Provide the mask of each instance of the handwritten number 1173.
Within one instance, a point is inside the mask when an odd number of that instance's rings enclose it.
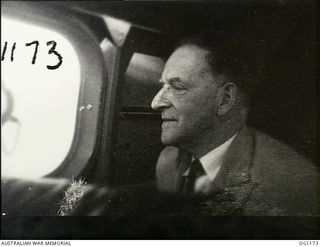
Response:
[[[56,47],[57,43],[54,41],[49,41],[45,44],[48,46],[52,46],[51,47],[48,52],[48,54],[52,55],[51,54],[56,56],[58,60],[57,64],[53,65],[47,65],[47,67],[49,70],[53,70],[59,68],[61,65],[63,61],[61,54],[56,51]],[[34,45],[35,45],[34,53],[32,59],[31,63],[34,64],[36,63],[37,56],[39,44],[39,41],[34,41],[32,42],[24,44],[28,47]],[[16,42],[14,42],[11,49],[11,54],[10,58],[11,62],[14,61],[14,54],[16,47]],[[5,58],[5,56],[7,48],[8,42],[5,42],[4,45],[2,53],[1,60],[2,62]]]

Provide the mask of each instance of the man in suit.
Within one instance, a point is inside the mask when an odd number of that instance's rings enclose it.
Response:
[[[158,191],[169,193],[177,193],[189,197],[202,196],[210,200],[204,203],[205,209],[214,215],[230,214],[235,215],[244,215],[311,216],[318,215],[317,192],[318,185],[316,168],[297,153],[284,144],[267,135],[246,126],[249,104],[249,98],[256,80],[255,71],[250,65],[250,53],[243,51],[238,47],[225,44],[221,47],[212,44],[210,39],[203,37],[198,37],[185,40],[177,47],[166,62],[160,81],[163,85],[152,101],[152,108],[162,112],[162,126],[161,141],[166,147],[161,153],[157,163],[156,174]]]

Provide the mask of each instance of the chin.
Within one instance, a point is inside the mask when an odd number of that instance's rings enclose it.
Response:
[[[179,142],[179,138],[175,137],[177,136],[165,134],[162,133],[161,137],[161,141],[163,145],[168,146],[174,146],[178,147]]]
[[[169,146],[173,145],[173,142],[171,141],[167,138],[161,138],[161,141],[164,146]]]

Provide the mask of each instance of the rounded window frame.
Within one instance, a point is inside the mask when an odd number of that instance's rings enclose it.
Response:
[[[102,105],[102,96],[103,88],[107,81],[107,70],[102,52],[98,35],[92,31],[82,16],[71,10],[55,4],[55,8],[52,7],[52,3],[48,2],[16,2],[6,1],[1,3],[1,16],[6,17],[50,29],[64,36],[73,46],[79,59],[80,69],[80,84],[75,125],[73,140],[68,152],[62,163],[58,165],[56,169],[43,177],[69,178],[70,179],[80,174],[85,168],[94,151],[98,139],[99,117]]]

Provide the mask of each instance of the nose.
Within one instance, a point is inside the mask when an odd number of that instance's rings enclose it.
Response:
[[[165,86],[163,86],[156,95],[153,99],[152,103],[151,104],[152,109],[157,110],[162,110],[160,109],[168,107],[170,106],[170,102],[167,97],[166,92]]]

